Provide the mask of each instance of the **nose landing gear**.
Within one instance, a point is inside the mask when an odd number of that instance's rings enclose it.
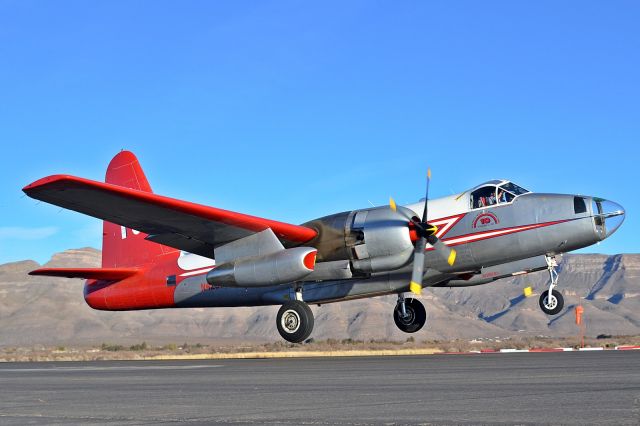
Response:
[[[426,322],[426,311],[423,305],[419,300],[412,298],[405,299],[403,294],[399,294],[397,304],[394,310],[394,321],[397,327],[402,331],[408,333],[414,333],[420,330]]]
[[[557,264],[555,257],[546,256],[546,260],[548,267],[551,282],[547,291],[545,291],[540,295],[539,302],[540,307],[545,314],[550,315],[556,315],[564,308],[564,300],[562,294],[553,288],[558,285],[558,274],[556,270]]]

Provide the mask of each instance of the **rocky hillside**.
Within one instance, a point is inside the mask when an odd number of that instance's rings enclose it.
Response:
[[[521,334],[568,336],[576,335],[573,308],[578,302],[584,305],[587,334],[594,336],[600,334],[640,334],[640,254],[612,255],[566,255],[560,266],[560,283],[568,309],[551,320],[538,309],[537,301],[539,292],[544,289],[548,279],[546,271],[482,286],[457,289],[427,289],[422,297],[429,314],[429,321],[426,327],[414,336],[418,340],[491,337]],[[169,342],[210,343],[214,342],[271,341],[279,340],[275,325],[277,306],[253,308],[185,309],[129,312],[96,312],[85,304],[82,295],[83,280],[27,276],[27,272],[40,266],[32,260],[0,265],[0,346],[29,345],[98,344],[102,342],[134,343],[143,341],[160,343]],[[336,338],[404,340],[409,336],[397,330],[391,316],[396,297],[381,297],[312,307],[316,317],[316,327],[312,336],[317,339]],[[100,252],[93,249],[77,249],[57,254],[44,266],[57,267],[70,266],[93,267],[100,265]],[[535,292],[533,297],[523,298],[522,289],[531,284]]]

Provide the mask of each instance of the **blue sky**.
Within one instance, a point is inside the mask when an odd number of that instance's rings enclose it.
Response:
[[[432,196],[448,195],[492,178],[508,178],[534,191],[595,195],[616,201],[626,207],[627,221],[613,237],[585,252],[639,252],[638,142],[640,134],[640,3],[633,1],[599,2],[574,1],[404,2],[252,2],[73,1],[45,2],[0,0],[0,143],[3,161],[0,170],[0,263],[24,259],[46,262],[53,253],[70,248],[100,245],[100,221],[23,197],[21,187],[48,174],[67,173],[102,181],[109,159],[123,148],[132,150],[139,158],[156,193],[298,224],[325,214],[386,203],[390,194],[404,204],[422,198],[426,166],[433,170]]]

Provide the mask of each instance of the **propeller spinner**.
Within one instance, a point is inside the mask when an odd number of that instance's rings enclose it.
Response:
[[[445,244],[436,237],[438,229],[435,225],[431,225],[427,221],[429,194],[429,187],[431,176],[431,170],[428,168],[425,203],[422,219],[416,216],[410,216],[403,210],[398,210],[394,200],[390,197],[390,207],[394,212],[399,212],[404,216],[412,223],[419,238],[415,244],[412,268],[412,275],[410,285],[410,291],[416,294],[420,294],[422,290],[422,281],[424,273],[424,263],[426,244],[428,243],[432,245],[437,253],[445,259],[449,265],[453,265],[456,258],[456,251]]]

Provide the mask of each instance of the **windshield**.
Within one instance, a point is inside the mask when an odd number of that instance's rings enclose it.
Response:
[[[503,189],[510,192],[516,196],[524,194],[531,192],[511,182],[508,182],[504,184],[499,187]]]

